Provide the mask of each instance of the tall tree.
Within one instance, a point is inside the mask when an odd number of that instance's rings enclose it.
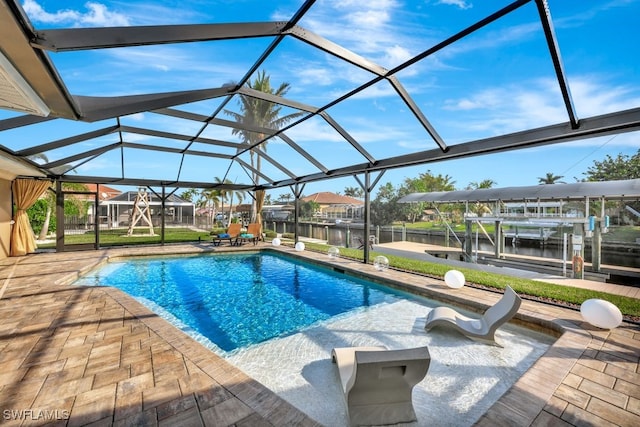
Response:
[[[320,210],[320,206],[317,202],[310,200],[302,203],[300,207],[300,212],[303,217],[309,218],[313,218],[314,214]]]
[[[493,188],[493,186],[497,184],[494,180],[490,179],[485,179],[479,182],[470,182],[466,188],[466,189],[470,190],[475,189],[484,189]]]
[[[618,154],[615,158],[608,155],[601,161],[594,161],[593,166],[589,167],[587,171],[584,175],[586,175],[585,181],[594,182],[632,179],[636,179],[640,178],[640,149],[632,156],[628,155]],[[631,201],[623,202],[622,201],[617,203],[622,210],[623,206],[627,205],[636,210],[640,210],[640,202]],[[594,202],[589,206],[597,212],[598,202]]]
[[[194,202],[195,203],[199,194],[198,190],[194,188],[190,188],[182,192],[179,196],[183,199],[190,202]]]
[[[488,189],[493,187],[497,183],[491,179],[485,179],[479,182],[470,182],[466,189],[470,190],[477,189]],[[491,209],[489,205],[481,202],[477,202],[472,207],[473,211],[478,215],[482,215],[484,213],[491,213]]]
[[[293,196],[289,193],[283,193],[278,196],[278,200],[284,203],[284,204],[288,204],[288,203],[292,198]]]
[[[455,181],[448,175],[439,174],[435,175],[428,169],[426,173],[422,173],[416,178],[406,178],[403,184],[398,191],[400,197],[411,193],[420,192],[451,191],[455,190]],[[403,211],[408,219],[413,223],[422,216],[427,204],[423,202],[404,205]]]
[[[538,184],[542,185],[549,184],[564,183],[563,181],[559,181],[565,176],[556,175],[548,171],[544,177],[538,177]]]
[[[240,113],[233,111],[225,110],[225,114],[233,117],[238,123],[247,127],[258,127],[267,128],[276,131],[304,113],[298,112],[281,116],[282,106],[271,102],[240,94],[239,99]],[[290,83],[283,82],[276,89],[271,86],[270,78],[264,70],[259,72],[253,81],[249,80],[244,84],[249,88],[266,93],[282,97],[290,90]],[[252,177],[255,185],[259,184],[260,180],[259,172],[261,168],[261,153],[267,151],[267,141],[251,149],[250,154],[251,165],[255,170]],[[231,131],[235,135],[239,135],[246,146],[252,146],[268,137],[264,133],[251,131],[240,127]],[[256,217],[260,215],[254,210]],[[255,199],[253,204],[255,208]]]
[[[375,198],[371,203],[371,218],[373,225],[382,226],[390,224],[403,217],[403,209],[406,207],[396,202],[400,197],[399,193],[393,185],[389,182],[379,188],[378,192]]]
[[[214,214],[221,200],[221,195],[219,189],[201,189],[200,196],[196,204],[199,207],[203,207],[207,208],[207,212],[210,220],[213,220]]]
[[[344,195],[347,196],[357,198],[363,198],[364,196],[364,190],[360,187],[345,187],[344,191]]]
[[[244,199],[246,192],[242,190],[224,190],[220,189],[219,192],[224,207],[224,203],[228,198],[229,202],[229,209],[230,217],[233,210],[234,198],[237,198],[237,203],[241,204]],[[223,180],[217,176],[215,179],[217,183],[232,184],[232,182],[228,179]]]
[[[609,155],[602,161],[594,161],[593,166],[589,167],[586,173],[586,181],[606,181],[615,180],[636,179],[640,178],[640,148],[637,153],[632,156],[619,154],[614,158]]]

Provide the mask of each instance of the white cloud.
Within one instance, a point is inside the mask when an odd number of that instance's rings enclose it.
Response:
[[[138,122],[146,120],[145,119],[145,113],[136,113],[128,116],[131,120],[138,121]]]
[[[36,0],[25,0],[23,4],[23,8],[32,21],[50,24],[62,24],[66,25],[87,27],[94,26],[129,26],[129,19],[124,15],[120,13],[111,11],[103,4],[95,2],[89,2],[85,3],[86,11],[83,12],[69,9],[65,9],[54,12],[47,12]]]
[[[406,48],[402,46],[396,44],[387,48],[385,51],[388,63],[400,64],[409,60],[413,56],[410,51]]]
[[[398,46],[411,46],[415,31],[426,32],[425,26],[417,26],[412,29],[405,26],[396,26],[400,19],[399,14],[403,13],[402,6],[399,2],[393,0],[363,1],[345,0],[347,1],[325,2],[322,8],[312,9],[301,24],[313,31],[368,59],[388,68],[399,65],[403,61],[411,57],[410,48],[405,48],[403,52]]]
[[[486,109],[493,108],[501,104],[501,100],[504,95],[504,89],[495,88],[491,88],[472,94],[468,97],[455,100],[445,100],[444,109],[453,111],[464,110]]]
[[[298,143],[323,141],[323,143],[334,142],[344,142],[344,138],[334,129],[320,119],[310,119],[286,132],[288,136]]]
[[[439,0],[438,2],[439,4],[452,5],[457,7],[461,9],[469,9],[473,7],[472,3],[469,2],[464,0]]]
[[[364,27],[369,29],[382,27],[384,25],[388,22],[390,18],[388,10],[368,10],[352,13],[348,18],[351,23],[357,27]]]
[[[552,79],[540,79],[481,90],[459,99],[449,99],[444,102],[443,109],[457,113],[454,117],[460,122],[451,122],[446,125],[456,137],[465,140],[514,132],[568,121],[568,116],[556,81]],[[608,84],[604,77],[580,76],[570,80],[570,87],[579,118],[585,118],[637,107],[640,103],[640,94],[635,87]],[[621,142],[628,141],[626,137],[620,137]],[[464,128],[458,125],[464,121]]]
[[[311,66],[308,68],[304,68],[299,71],[297,75],[303,85],[308,85],[313,84],[321,86],[327,86],[333,84],[335,80],[335,74],[331,69]]]
[[[591,77],[572,80],[570,85],[574,102],[579,115],[583,117],[587,117],[615,111],[620,111],[632,108],[636,108],[640,103],[640,95],[637,87],[631,87],[622,85],[610,86],[606,86],[596,79]]]

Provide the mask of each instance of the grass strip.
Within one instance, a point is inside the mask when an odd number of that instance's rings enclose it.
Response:
[[[579,307],[585,300],[594,298],[606,300],[616,305],[624,315],[633,319],[640,318],[640,300],[633,298],[594,290],[579,288],[552,283],[463,268],[456,268],[464,274],[467,282],[484,287],[502,289],[509,285],[519,294],[554,303]],[[389,266],[392,268],[439,278],[443,278],[446,272],[452,268],[448,265],[412,259],[371,251],[369,262],[379,255],[385,256],[389,261]],[[356,260],[362,261],[364,254],[362,250],[347,248],[340,248],[340,256]],[[321,244],[304,242],[306,249],[326,253],[330,246]]]

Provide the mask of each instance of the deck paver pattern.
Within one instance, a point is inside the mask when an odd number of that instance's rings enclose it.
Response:
[[[56,422],[50,425],[241,426],[318,425],[314,420],[117,289],[68,286],[73,280],[111,257],[143,255],[255,250],[252,246],[213,248],[207,245],[196,244],[157,247],[109,249],[87,252],[48,253],[0,260],[0,425],[42,425],[48,419]],[[583,426],[587,425],[640,426],[640,326],[626,323],[610,332],[587,325],[576,310],[525,300],[514,321],[556,332],[558,339],[524,376],[486,412],[476,425]],[[300,253],[281,246],[293,256],[333,263],[443,301],[481,310],[496,302],[501,294],[468,287],[453,292],[438,280],[390,270],[379,272],[371,266],[340,258],[329,260],[319,254],[306,251]]]

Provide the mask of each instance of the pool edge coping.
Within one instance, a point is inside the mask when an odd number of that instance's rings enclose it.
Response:
[[[549,404],[549,400],[584,352],[588,349],[595,336],[585,328],[578,311],[541,302],[524,300],[523,305],[515,317],[515,323],[553,336],[555,340],[545,352],[480,418],[475,425],[495,427],[496,423],[517,420],[519,425],[530,425]],[[477,311],[488,308],[487,298],[473,299],[444,293],[450,288],[439,284],[440,291],[405,283],[388,275],[393,274],[439,282],[443,281],[410,273],[393,270],[378,271],[371,265],[344,258],[330,260],[318,258],[324,254],[308,251],[300,252],[288,247],[271,247],[259,246],[241,250],[234,248],[227,250],[200,250],[194,249],[168,254],[157,253],[153,254],[128,253],[127,248],[118,248],[117,253],[103,255],[90,265],[64,279],[58,280],[57,284],[70,284],[84,274],[106,263],[120,259],[167,255],[176,256],[210,255],[216,253],[228,253],[274,251],[330,268],[337,266],[358,277],[372,279],[377,282],[393,282],[395,288],[414,293],[445,303],[468,306]],[[265,390],[277,395],[259,382],[249,377],[236,367],[162,317],[158,316],[133,297],[115,288],[105,287],[109,295],[157,334],[209,375],[218,380],[219,369],[212,369],[206,358],[215,357],[239,372],[245,381],[250,381],[258,394]],[[500,298],[501,293],[478,288],[467,288],[484,295],[493,294],[488,300]],[[536,306],[544,306],[562,317],[545,315],[536,310]],[[193,351],[200,356],[195,359],[188,355]],[[255,397],[238,395],[243,400]],[[293,407],[289,402],[278,396],[280,400]],[[230,382],[228,386],[232,391],[234,383]],[[304,409],[294,408],[304,414]],[[256,411],[262,407],[256,404]],[[567,318],[566,313],[572,314]]]

